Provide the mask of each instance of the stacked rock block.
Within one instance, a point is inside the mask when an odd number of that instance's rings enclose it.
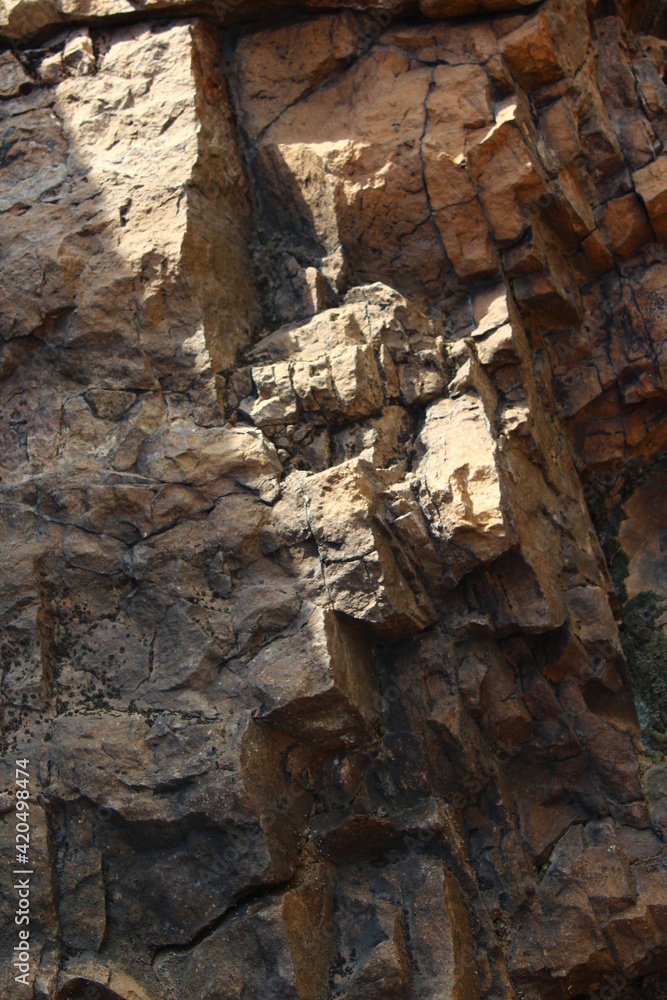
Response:
[[[590,483],[612,469],[656,469],[667,430],[664,236],[667,231],[663,14],[649,4],[429,0],[387,8],[272,5],[3,0],[0,26],[9,45],[0,57],[2,268],[1,430],[3,838],[13,844],[12,764],[18,752],[33,762],[33,997],[66,1000],[96,988],[102,1000],[453,1000],[565,998],[612,988],[616,997],[667,967],[666,764],[643,743],[617,620],[621,602],[589,513]],[[653,589],[660,547],[649,519],[651,481],[628,500],[624,542],[633,594]],[[13,890],[2,882],[3,954],[12,955]],[[2,990],[12,996],[13,973],[7,956]]]

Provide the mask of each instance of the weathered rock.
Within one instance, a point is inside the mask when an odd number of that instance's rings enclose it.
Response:
[[[515,79],[526,91],[531,91],[543,85],[552,83],[566,75],[570,76],[576,73],[584,59],[589,39],[589,30],[585,4],[577,0],[573,3],[566,4],[558,0],[549,0],[531,17],[504,38],[502,42],[502,52]]]
[[[632,598],[645,591],[654,591],[662,597],[667,598],[667,567],[665,563],[665,546],[663,540],[665,529],[665,505],[664,472],[658,467],[645,484],[640,484],[623,506],[626,519],[622,521],[619,531],[619,539],[628,560],[628,575],[624,582],[628,596]]]
[[[603,223],[607,245],[614,256],[624,259],[632,257],[643,244],[652,242],[652,234],[645,215],[635,195],[629,194],[613,200],[608,205],[605,212]]]
[[[25,72],[21,64],[16,57],[10,52],[4,52],[0,58],[0,97],[7,98],[18,96],[22,90],[27,89],[31,84],[30,78]]]
[[[663,241],[667,240],[667,157],[660,157],[634,174],[633,179],[635,187],[645,204],[652,226],[657,238]]]
[[[667,968],[665,866],[666,653],[661,451],[667,441],[664,227],[664,43],[651,5],[452,0],[387,5],[256,2],[0,0],[0,32],[14,44],[0,59],[0,128],[7,153],[0,172],[4,226],[0,260],[0,611],[3,690],[0,822],[4,858],[15,855],[15,759],[30,758],[31,982],[39,1000],[188,1000],[201,997],[312,1000],[511,1000],[593,995],[635,1000],[634,981]],[[14,996],[15,888],[3,881],[0,993]]]

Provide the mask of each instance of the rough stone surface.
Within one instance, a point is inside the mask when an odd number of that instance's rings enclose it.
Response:
[[[0,827],[3,860],[15,856],[15,759],[30,758],[31,990],[35,1000],[512,1000],[660,997],[667,963],[667,598],[663,452],[667,438],[665,15],[661,4],[502,0],[435,0],[389,4],[144,1],[0,0],[0,97],[2,242],[0,248],[0,637],[2,676]],[[16,890],[3,875],[0,995],[15,996]]]

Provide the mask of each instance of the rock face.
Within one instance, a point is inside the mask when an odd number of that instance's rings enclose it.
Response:
[[[0,0],[1,209],[0,434],[3,859],[0,993],[46,1000],[524,1000],[657,995],[667,963],[667,736],[664,446],[667,439],[667,157],[664,6],[556,0],[447,0],[378,4],[224,2]],[[30,989],[14,983],[15,759],[30,758]]]

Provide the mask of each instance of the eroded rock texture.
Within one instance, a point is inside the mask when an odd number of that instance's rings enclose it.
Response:
[[[3,857],[14,853],[13,759],[31,758],[33,995],[41,1000],[92,996],[106,1000],[554,1000],[596,992],[603,998],[655,994],[667,962],[666,766],[664,445],[667,434],[667,173],[663,5],[572,0],[433,0],[391,5],[194,3],[171,0],[2,0],[0,86],[2,247],[1,382]],[[12,969],[14,891],[2,875],[2,996],[18,996]]]

